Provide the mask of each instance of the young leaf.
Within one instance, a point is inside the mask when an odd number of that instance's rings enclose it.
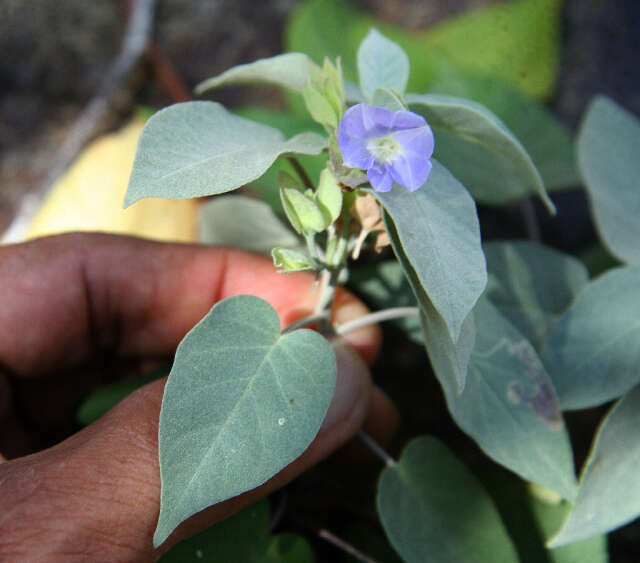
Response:
[[[407,563],[449,563],[455,561],[470,563],[484,563],[488,561],[504,563],[518,562],[517,554],[491,498],[474,476],[435,438],[424,436],[411,441],[397,463],[384,469],[379,480],[377,499],[378,511],[384,528],[393,546]]]
[[[608,98],[600,96],[593,101],[588,110],[578,136],[578,161],[580,170],[585,182],[595,220],[601,239],[613,254],[624,262],[640,265],[640,225],[638,221],[638,212],[640,208],[640,158],[640,121]]]
[[[258,60],[251,63],[236,66],[215,77],[210,78],[197,85],[195,89],[196,95],[201,95],[208,90],[228,85],[252,83],[264,83],[283,87],[298,92],[302,92],[309,74],[309,66],[314,64],[305,53],[287,53]]]
[[[272,248],[272,257],[276,268],[279,268],[282,273],[288,273],[314,269],[315,265],[312,259],[304,252],[282,248]]]
[[[411,192],[398,186],[386,193],[374,192],[393,222],[398,235],[398,240],[420,283],[435,308],[445,321],[452,340],[457,341],[463,323],[486,285],[487,277],[484,255],[481,248],[479,226],[475,205],[467,190],[440,164],[433,159],[433,168],[426,183],[418,190]]]
[[[276,215],[268,204],[256,199],[234,194],[233,196],[224,196],[213,198],[201,205],[199,227],[199,242],[206,244],[236,247],[255,252],[267,254],[275,247],[294,248],[300,246],[301,241],[292,230],[285,225]]]
[[[640,482],[637,478],[638,465],[640,461],[640,387],[636,387],[620,400],[605,418],[598,431],[590,454],[582,473],[577,497],[572,510],[562,529],[548,544],[552,548],[612,530],[640,516]]]
[[[160,517],[154,537],[154,545],[160,545],[181,522],[202,509],[260,485],[300,455],[314,438],[327,411],[334,389],[336,372],[335,357],[328,342],[317,333],[309,330],[298,330],[281,336],[278,315],[268,303],[256,297],[242,295],[229,298],[217,304],[187,335],[179,345],[164,394],[159,424],[159,453],[162,484]]]
[[[494,179],[490,184],[494,190],[507,192],[498,198],[507,200],[525,197],[533,193],[537,193],[550,211],[555,213],[555,207],[547,195],[542,179],[531,158],[525,149],[517,139],[495,115],[482,105],[472,101],[450,96],[430,94],[408,94],[407,99],[411,109],[423,115],[434,131],[436,138],[436,156],[458,178],[467,186],[475,186],[477,177]],[[444,133],[444,143],[440,142],[440,133]]]
[[[358,47],[357,59],[360,88],[365,100],[372,100],[376,88],[391,88],[403,94],[405,90],[409,76],[409,60],[403,49],[398,45],[385,37],[373,27]]]
[[[571,303],[580,290],[588,283],[589,275],[584,265],[575,258],[539,244],[521,241],[522,242],[493,242],[483,245],[489,274],[486,295],[507,319],[533,344],[537,351],[541,351],[557,319]]]
[[[308,111],[314,121],[335,129],[338,125],[338,116],[334,107],[324,93],[317,90],[313,84],[309,83],[303,88],[303,97]]]
[[[280,192],[282,204],[286,214],[292,226],[298,233],[321,232],[326,228],[325,218],[321,210],[313,200],[305,194],[300,192],[294,188],[282,188]]]
[[[314,198],[324,217],[326,226],[330,225],[339,217],[342,208],[343,194],[334,176],[326,167],[321,173],[318,187]]]
[[[640,360],[640,266],[619,268],[610,271],[587,285],[556,324],[542,353],[543,361],[554,382],[563,410],[572,410],[596,406],[618,397],[640,382]]]
[[[173,105],[155,114],[147,123],[141,136],[125,201],[125,207],[145,197],[191,198],[223,193],[237,188],[261,176],[281,154],[291,153],[312,155],[321,153],[326,144],[326,138],[312,132],[302,133],[286,141],[279,130],[235,116],[215,102],[189,102]]]

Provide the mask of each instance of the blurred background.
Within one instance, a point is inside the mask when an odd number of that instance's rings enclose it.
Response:
[[[88,141],[126,125],[141,107],[152,109],[188,99],[195,84],[234,65],[290,50],[303,50],[317,58],[324,41],[335,51],[354,49],[370,24],[375,24],[401,42],[415,62],[422,53],[440,51],[456,71],[468,69],[487,78],[497,77],[515,87],[521,94],[548,105],[561,123],[574,132],[589,101],[597,93],[605,93],[636,114],[640,113],[640,74],[638,70],[640,3],[633,0],[452,0],[381,0],[325,1],[276,0],[267,2],[183,0],[82,2],[77,0],[0,0],[0,232],[9,227],[26,193],[43,196]],[[285,110],[289,102],[276,88],[230,88],[214,93],[214,98],[229,106],[260,105]],[[135,11],[144,12],[150,24],[147,35],[141,25],[135,33],[146,37],[145,45],[128,57],[126,70],[110,83],[104,82],[120,61]],[[98,97],[105,108],[83,124],[79,142],[68,142],[86,106]],[[418,78],[413,90],[459,91],[434,76]],[[354,52],[343,52],[348,74]],[[61,147],[65,141],[73,146],[65,152]],[[340,45],[328,41],[337,35]]]

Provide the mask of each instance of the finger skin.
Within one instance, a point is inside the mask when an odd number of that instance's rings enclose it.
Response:
[[[0,336],[0,368],[16,377],[35,377],[59,368],[83,363],[98,351],[125,357],[166,355],[172,353],[180,339],[219,299],[248,292],[266,299],[277,309],[283,326],[311,312],[316,301],[310,276],[304,274],[278,275],[267,259],[235,250],[163,244],[109,235],[66,235],[17,246],[0,248],[0,283],[7,306],[0,309],[0,327],[13,327]],[[0,560],[76,561],[97,560],[122,561],[151,561],[161,553],[152,549],[151,540],[159,509],[160,482],[157,455],[157,423],[165,381],[157,381],[134,393],[93,425],[47,451],[0,464]],[[374,326],[350,334],[347,339],[361,356],[341,348],[337,355],[339,369],[337,391],[320,433],[303,455],[260,488],[205,510],[179,527],[162,549],[274,490],[340,446],[358,430],[373,403],[370,416],[378,419],[380,400],[371,401],[371,385],[364,361],[371,362],[379,346],[379,332]],[[344,321],[366,313],[366,308],[347,292],[338,292],[335,317]]]
[[[226,517],[284,484],[339,447],[360,427],[368,411],[371,387],[368,371],[361,358],[345,345],[337,345],[338,380],[334,399],[319,433],[304,454],[259,488],[205,510],[179,527],[158,552],[152,549],[152,538],[159,511],[160,477],[157,459],[157,424],[165,380],[156,381],[135,392],[95,423],[55,447],[33,455],[0,464],[0,561],[152,561],[177,542]]]
[[[28,377],[40,375],[56,368],[81,364],[97,353],[106,351],[124,357],[170,355],[183,337],[208,311],[215,302],[232,295],[253,294],[269,301],[279,313],[283,327],[311,312],[319,295],[314,291],[313,276],[307,273],[278,274],[268,258],[232,249],[161,243],[126,237],[96,234],[68,234],[36,240],[25,244],[0,247],[0,284],[4,306],[0,308],[0,327],[11,327],[0,336],[0,366],[13,375]],[[380,337],[378,328],[371,326],[350,334],[347,339],[369,363],[378,350]],[[365,314],[366,308],[351,294],[341,291],[336,297],[340,309],[351,310],[349,315]]]

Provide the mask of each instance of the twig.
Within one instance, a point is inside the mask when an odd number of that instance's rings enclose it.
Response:
[[[110,99],[134,65],[144,52],[150,36],[155,0],[133,0],[133,3],[120,52],[109,68],[99,90],[81,113],[55,156],[54,163],[49,173],[41,184],[22,199],[15,217],[2,238],[2,242],[16,242],[23,239],[30,223],[42,202],[55,182],[64,172],[83,147],[94,132],[97,124],[107,110]]]
[[[327,530],[322,528],[318,533],[318,536],[328,542],[341,549],[363,563],[377,563],[377,561],[364,554],[345,541],[339,538]]]

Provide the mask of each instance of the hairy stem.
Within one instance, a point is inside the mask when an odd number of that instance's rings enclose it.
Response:
[[[336,334],[343,335],[347,333],[369,325],[389,320],[408,317],[419,316],[419,309],[416,307],[397,307],[374,312],[363,316],[351,321],[342,324],[335,327]]]
[[[394,466],[396,462],[374,439],[363,431],[359,430],[357,435],[370,450],[385,463],[389,467]]]

